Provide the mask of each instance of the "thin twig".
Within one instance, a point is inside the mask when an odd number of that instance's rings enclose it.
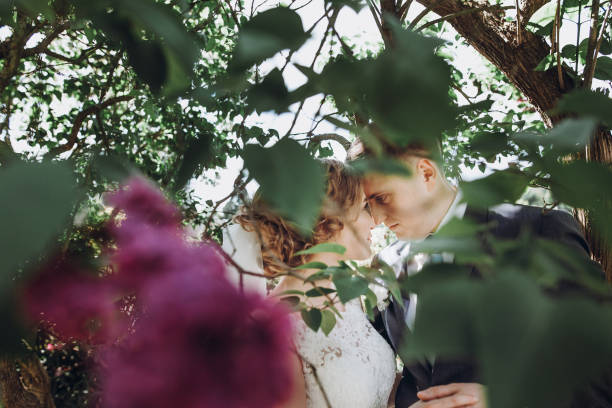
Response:
[[[606,11],[602,24],[594,53],[594,57],[595,59],[593,63],[593,72],[595,69],[597,61],[596,58],[599,52],[601,44],[603,39],[606,26],[610,13],[610,11],[612,6],[611,4]]]
[[[441,0],[436,0],[432,3],[426,5],[424,10],[415,17],[410,23],[407,28],[408,30],[412,30],[429,12],[433,11],[433,8],[441,2]]]
[[[578,75],[579,53],[580,36],[581,20],[582,5],[581,2],[577,2],[579,3],[578,7],[578,19],[576,23],[577,24],[576,41],[575,63],[575,74]]]
[[[380,32],[382,33],[382,27],[380,14],[379,14],[377,8],[376,10],[373,4],[372,5],[372,0],[367,0],[368,7]]]
[[[309,366],[312,371],[313,375],[322,394],[327,408],[332,408],[331,404],[324,388],[323,387],[322,383],[317,373],[316,367],[303,356],[296,350],[296,353],[301,360]]]
[[[401,5],[398,12],[400,16],[400,22],[403,22],[405,19],[408,13],[410,7],[412,3],[412,0],[406,0],[402,6]]]
[[[520,13],[519,0],[515,0],[516,14],[516,27],[517,45],[521,45],[522,41],[521,34],[521,17]]]
[[[594,52],[597,44],[599,9],[599,0],[593,0],[591,10],[591,25],[589,35],[586,58],[586,62],[583,74],[584,80],[583,87],[590,89],[591,87],[592,81],[594,74],[594,68],[597,55]]]
[[[234,189],[226,196],[216,202],[213,208],[205,226],[204,232],[205,238],[207,238],[209,229],[212,222],[213,217],[215,213],[218,209],[220,205],[232,197],[236,195],[239,191],[243,190],[246,185],[250,180],[249,179],[242,181],[243,176],[241,172],[237,177],[234,182]]]
[[[560,19],[561,11],[561,1],[557,0],[557,6],[555,16],[555,26],[552,30],[556,30],[556,42],[555,46],[557,66],[557,70],[560,89],[564,91],[565,87],[563,76],[563,72],[561,62],[560,37],[561,17]]]

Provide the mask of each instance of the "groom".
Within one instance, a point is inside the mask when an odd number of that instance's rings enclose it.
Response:
[[[469,218],[479,224],[493,225],[491,233],[494,238],[510,240],[517,238],[523,227],[530,227],[536,236],[554,240],[589,258],[590,251],[577,223],[571,215],[560,211],[543,212],[541,208],[536,207],[505,204],[482,211],[476,211],[461,202],[461,192],[449,183],[443,172],[426,149],[415,145],[404,148],[387,147],[387,155],[401,162],[409,168],[412,174],[410,178],[375,173],[366,175],[364,179],[364,191],[376,224],[384,223],[403,241],[421,240],[437,231],[452,218]],[[463,407],[486,408],[486,400],[478,371],[474,361],[446,361],[442,359],[429,360],[405,366],[402,378],[398,386],[395,400],[397,408],[444,408]],[[404,330],[411,330],[416,312],[417,295],[412,295],[404,300],[403,307],[393,302],[379,315],[391,345],[397,350]],[[400,273],[414,273],[414,262],[408,263],[409,244],[400,241],[381,251],[379,258],[392,266]],[[358,141],[349,148],[349,161],[368,156],[362,143]],[[443,262],[452,262],[452,255],[444,254]],[[581,405],[582,406],[612,406],[608,404],[600,405]]]

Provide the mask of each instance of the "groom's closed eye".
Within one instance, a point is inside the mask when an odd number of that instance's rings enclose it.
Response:
[[[370,199],[374,201],[375,204],[380,205],[384,205],[388,203],[388,194],[376,194],[378,195],[371,196],[371,198]]]

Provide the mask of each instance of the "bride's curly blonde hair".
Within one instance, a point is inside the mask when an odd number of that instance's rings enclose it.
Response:
[[[300,234],[296,227],[270,209],[257,193],[251,203],[243,208],[241,212],[235,219],[246,231],[256,231],[262,242],[262,255],[264,271],[270,278],[286,271],[288,266],[292,268],[308,262],[309,255],[295,255],[296,252],[309,248],[317,244],[331,240],[344,226],[347,216],[355,213],[354,208],[361,204],[362,196],[362,188],[360,178],[354,173],[349,171],[343,163],[337,160],[323,159],[321,161],[326,170],[327,177],[326,198],[321,212],[310,237],[306,238]]]

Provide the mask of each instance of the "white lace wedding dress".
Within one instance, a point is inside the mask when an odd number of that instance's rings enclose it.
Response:
[[[332,408],[386,408],[395,378],[396,367],[393,350],[370,323],[357,298],[347,303],[331,333],[327,337],[320,329],[317,333],[307,327],[298,314],[294,314],[296,331],[295,342],[299,353],[303,359],[303,364],[307,397],[307,408],[323,408],[327,407],[321,385]],[[243,268],[250,271],[262,273],[261,259],[255,234],[246,232],[239,226],[233,225],[225,232],[223,249]],[[265,292],[261,279],[244,276],[243,287]],[[314,374],[315,370],[321,386],[317,382]]]
[[[296,345],[299,352],[305,361],[303,363],[306,385],[308,408],[323,408],[327,406],[321,388],[318,384],[313,372],[313,366],[332,408],[386,408],[395,378],[395,360],[393,351],[377,331],[373,328],[362,309],[359,300],[354,300],[347,303],[341,319],[337,319],[336,325],[329,335],[325,336],[321,331],[314,332],[296,315],[297,324]]]

